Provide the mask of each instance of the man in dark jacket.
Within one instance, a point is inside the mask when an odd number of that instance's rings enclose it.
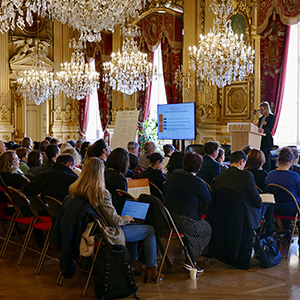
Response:
[[[221,189],[226,189],[235,193],[239,195],[241,200],[245,204],[248,220],[250,225],[252,229],[257,229],[260,221],[262,217],[262,201],[260,196],[257,190],[255,181],[252,173],[244,169],[246,163],[247,157],[243,151],[236,151],[231,154],[230,159],[230,168],[215,178],[213,188],[214,186],[214,190]]]
[[[205,181],[210,185],[211,185],[212,180],[221,173],[221,170],[220,165],[215,159],[217,158],[218,154],[218,150],[220,146],[219,142],[213,141],[208,141],[204,146],[204,151],[205,155],[203,157],[203,163],[201,168],[197,175],[199,177]]]
[[[40,194],[42,198],[47,195],[55,198],[63,202],[64,197],[68,194],[68,188],[78,177],[73,171],[75,164],[74,160],[72,156],[68,154],[63,154],[58,157],[54,166],[47,171],[39,173],[33,181],[29,183],[24,185],[22,189],[25,194],[29,196],[34,196]]]

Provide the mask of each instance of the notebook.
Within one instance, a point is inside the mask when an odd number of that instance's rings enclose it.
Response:
[[[144,220],[146,217],[150,203],[146,203],[135,201],[126,200],[122,211],[121,216],[129,215],[135,219],[137,219]]]

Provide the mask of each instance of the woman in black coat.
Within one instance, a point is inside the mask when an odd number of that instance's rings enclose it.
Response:
[[[211,195],[206,185],[196,174],[201,168],[203,160],[201,155],[195,152],[189,152],[184,155],[183,162],[183,169],[175,169],[169,178],[168,178],[166,186],[165,205],[169,210],[177,227],[180,232],[184,233],[188,250],[195,267],[197,270],[197,274],[203,272],[203,269],[198,266],[196,261],[210,241],[211,235],[211,227],[209,223],[202,218],[203,206],[211,203]],[[189,271],[192,267],[190,262],[186,259],[183,267]]]
[[[259,119],[258,127],[258,131],[265,134],[265,136],[262,136],[261,142],[261,146],[260,150],[264,152],[265,156],[265,163],[263,167],[263,169],[269,172],[271,163],[270,159],[271,155],[270,151],[271,151],[273,144],[273,139],[272,132],[275,122],[275,115],[271,113],[270,107],[268,102],[264,101],[266,102],[262,102],[259,106],[259,110],[262,116]]]

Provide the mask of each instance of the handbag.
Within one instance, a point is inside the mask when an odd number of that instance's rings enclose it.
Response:
[[[280,251],[280,241],[279,239],[275,240],[274,238],[270,237],[268,237],[260,238],[256,235],[254,243],[255,254],[255,258],[260,262],[260,266],[263,268],[269,268],[274,266],[280,263],[282,259],[282,257]]]

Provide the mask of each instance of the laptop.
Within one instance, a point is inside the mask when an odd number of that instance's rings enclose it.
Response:
[[[135,219],[141,220],[145,220],[150,204],[151,203],[146,203],[135,201],[126,200],[122,211],[121,214],[121,216],[129,215]]]

